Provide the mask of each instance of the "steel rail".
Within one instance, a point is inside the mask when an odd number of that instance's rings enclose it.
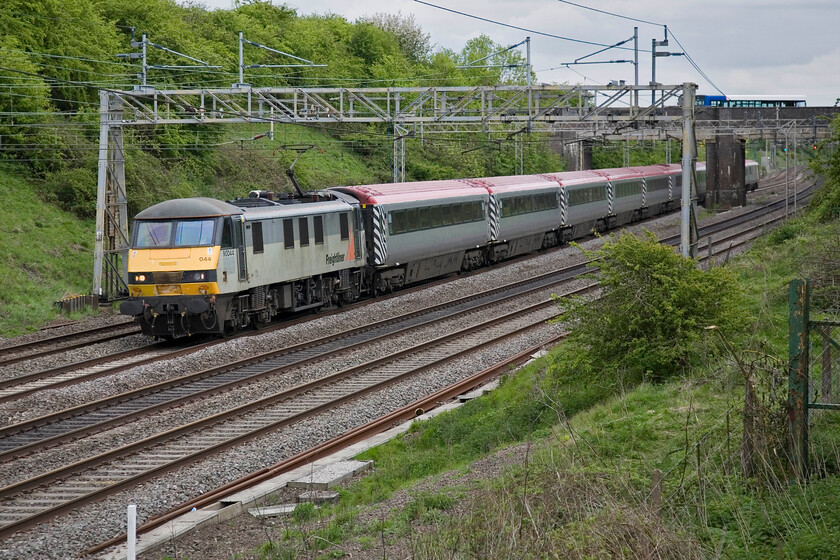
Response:
[[[28,430],[35,426],[39,426],[62,419],[77,416],[84,413],[118,403],[124,402],[130,398],[139,398],[141,392],[146,395],[210,376],[226,371],[228,367],[233,367],[252,364],[251,360],[243,364],[229,364],[159,384],[150,388],[143,388],[134,392],[107,398],[72,409],[72,414],[65,411],[12,426],[0,432],[0,436],[7,436],[12,433]],[[75,438],[79,433],[87,435],[94,431],[100,431],[111,427],[107,420],[99,423],[99,429],[94,430],[91,426],[83,426],[72,431],[61,434],[39,441],[0,453],[0,459],[6,459],[18,456],[24,453],[43,448],[50,444],[54,445]],[[187,402],[206,395],[212,392],[228,389],[240,383],[247,383],[247,379],[242,381],[226,383],[216,390],[212,388],[195,394],[182,397],[180,402]],[[169,404],[162,403],[141,410],[136,413],[124,415],[122,423],[130,421],[143,414],[175,404],[180,399],[176,399]],[[745,220],[745,216],[757,212],[755,210],[731,218],[709,227],[715,227],[720,229],[721,224],[738,223]],[[278,355],[300,350],[302,345],[269,353],[257,357],[258,360],[263,358],[268,359]],[[575,267],[567,267],[556,271],[552,271],[529,280],[535,282],[541,279],[575,269]],[[515,286],[519,286],[521,282],[515,282],[474,295],[477,297]],[[317,344],[328,342],[331,337],[311,342]],[[338,337],[347,336],[339,332]],[[434,310],[436,306],[432,306],[429,310]],[[474,299],[471,295],[466,299]],[[440,305],[446,305],[452,302],[448,302]],[[676,240],[676,235],[671,238]]]
[[[138,530],[138,534],[147,532],[175,519],[192,510],[203,508],[223,500],[224,496],[230,495],[253,486],[338,451],[378,433],[398,422],[410,419],[422,411],[430,410],[441,404],[499,374],[507,371],[512,365],[519,365],[527,361],[534,352],[546,346],[554,344],[565,338],[568,333],[564,333],[551,340],[522,352],[496,365],[404,407],[278,463],[251,473],[214,490],[186,502],[168,511],[147,520]],[[91,555],[125,541],[127,535],[123,534],[95,546],[85,551],[85,555]],[[715,241],[719,243],[727,240],[731,237],[744,235],[745,230]],[[750,227],[746,232],[766,227],[767,223]],[[773,223],[785,218],[780,216],[768,223]],[[748,243],[753,238],[738,244]]]
[[[4,367],[25,361],[53,355],[67,351],[85,347],[95,343],[105,342],[140,334],[140,330],[133,323],[129,323],[125,326],[121,325],[115,326],[99,327],[85,331],[54,336],[48,339],[28,342],[20,342],[8,347],[0,348],[0,362]],[[57,343],[63,340],[83,338],[93,336],[102,332],[112,331],[116,329],[131,329],[126,332],[115,333],[92,340],[87,340],[30,354],[20,355],[15,355],[28,349],[53,343]],[[7,354],[14,356],[4,358]]]
[[[192,510],[205,507],[221,500],[223,497],[248,488],[321,458],[325,457],[387,429],[397,422],[407,421],[417,416],[418,411],[427,411],[508,371],[513,367],[520,366],[529,360],[533,354],[544,348],[555,344],[567,337],[568,333],[562,333],[544,342],[531,347],[494,365],[414,402],[307,450],[273,465],[249,474],[150,519],[138,528],[138,534],[147,532]],[[124,534],[85,550],[84,555],[92,555],[126,540]]]

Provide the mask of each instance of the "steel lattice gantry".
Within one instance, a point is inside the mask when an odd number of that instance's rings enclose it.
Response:
[[[248,87],[164,90],[141,88],[131,91],[104,90],[100,92],[100,139],[93,294],[105,300],[113,300],[126,290],[128,234],[127,204],[122,133],[124,127],[143,125],[178,125],[270,122],[294,124],[382,123],[389,126],[394,138],[394,179],[404,178],[404,143],[406,136],[458,132],[509,135],[523,131],[544,132],[573,131],[576,138],[682,138],[686,130],[694,130],[693,103],[696,84],[688,84],[645,87],[622,85],[592,86],[499,86],[388,88],[260,88]],[[656,99],[647,106],[633,104],[633,99]],[[681,100],[682,110],[664,106]],[[691,138],[691,158],[696,159],[693,132]]]

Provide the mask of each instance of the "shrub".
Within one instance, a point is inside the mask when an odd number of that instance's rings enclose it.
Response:
[[[49,174],[46,181],[62,208],[73,213],[82,219],[95,217],[97,197],[97,175],[93,170],[86,168],[74,168],[72,169],[65,169]]]
[[[600,259],[601,297],[593,301],[576,299],[569,303],[561,319],[573,325],[572,341],[588,350],[589,363],[626,371],[636,378],[647,376],[660,379],[672,376],[700,356],[717,342],[704,331],[704,327],[716,325],[729,335],[738,332],[745,324],[745,315],[740,308],[741,291],[733,273],[720,266],[707,271],[699,269],[696,261],[680,256],[672,247],[660,244],[654,234],[647,232],[640,237],[627,233],[609,236],[599,250],[585,252],[589,259]]]

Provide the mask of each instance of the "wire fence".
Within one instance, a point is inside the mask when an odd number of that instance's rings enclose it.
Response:
[[[837,341],[840,331],[840,327],[828,321],[814,321],[809,327],[808,408],[808,443],[807,448],[810,478],[821,478],[827,475],[836,473],[840,464],[840,411],[836,408],[840,402],[840,348]]]

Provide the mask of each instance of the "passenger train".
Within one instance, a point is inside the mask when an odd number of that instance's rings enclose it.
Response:
[[[701,106],[718,107],[761,108],[788,107],[805,107],[807,104],[806,96],[802,95],[701,95],[695,95],[695,105]]]
[[[266,324],[278,314],[339,305],[439,276],[475,268],[561,244],[596,231],[603,231],[678,208],[683,174],[679,165],[652,166],[486,178],[335,187],[302,196],[280,195],[258,190],[228,203],[208,198],[175,199],[160,203],[136,214],[128,257],[128,299],[120,305],[120,312],[135,317],[145,334],[165,339],[200,333],[223,333]],[[705,164],[697,163],[698,201],[706,198]],[[749,161],[746,172],[757,181],[758,165]]]

